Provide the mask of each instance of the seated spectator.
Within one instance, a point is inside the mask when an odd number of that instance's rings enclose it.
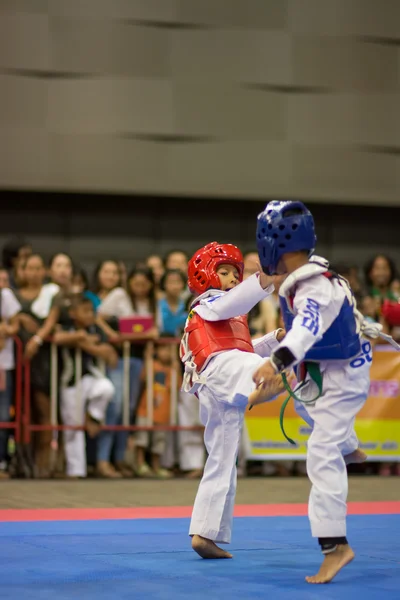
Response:
[[[0,289],[0,422],[8,423],[11,419],[11,409],[13,398],[15,361],[14,358],[14,344],[12,337],[18,332],[19,326],[19,322],[18,318],[21,308],[19,303],[11,289]],[[0,429],[0,479],[8,478],[7,449],[7,445],[9,434],[8,429]]]
[[[65,327],[63,331],[57,331],[54,336],[54,342],[62,347],[61,404],[61,412],[64,425],[85,425],[89,437],[97,436],[105,416],[106,409],[114,394],[114,387],[109,379],[103,375],[96,365],[95,359],[99,358],[104,360],[108,366],[115,368],[118,361],[118,355],[112,346],[105,342],[105,335],[95,324],[95,315],[93,306],[90,300],[79,294],[71,297],[70,316],[73,326]],[[85,478],[87,473],[85,441],[84,431],[66,430],[64,434],[64,444],[68,478]],[[82,378],[80,382],[76,382],[75,361],[75,351],[78,347],[82,352]]]
[[[171,401],[171,387],[172,369],[175,368],[179,372],[177,365],[172,365],[171,348],[168,344],[160,344],[156,346],[153,366],[154,370],[153,401],[153,425],[168,425],[170,421]],[[167,436],[167,431],[137,431],[135,435],[136,455],[136,472],[139,477],[154,476],[163,479],[172,477],[172,472],[161,467],[161,459],[166,448]],[[147,402],[146,369],[144,367],[141,377],[143,391],[139,404],[137,416],[137,425],[146,426],[148,422],[147,417]],[[177,377],[177,394],[181,384],[180,373]],[[150,453],[150,467],[146,462],[146,453]]]
[[[18,282],[17,267],[19,261],[27,258],[32,252],[31,244],[21,238],[15,238],[10,240],[3,246],[2,253],[2,266],[8,271],[9,277],[10,287],[15,288]]]

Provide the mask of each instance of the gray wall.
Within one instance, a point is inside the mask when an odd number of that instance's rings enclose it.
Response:
[[[101,259],[114,257],[125,260],[130,265],[154,252],[163,254],[174,247],[181,247],[191,253],[203,244],[215,240],[237,243],[244,250],[254,248],[256,216],[265,207],[265,202],[227,201],[140,197],[93,197],[89,195],[68,195],[0,194],[0,248],[12,234],[22,234],[32,241],[34,248],[48,257],[54,252],[61,250],[67,251],[78,261],[90,269]],[[372,255],[378,252],[385,252],[393,256],[400,268],[400,251],[399,236],[400,208],[381,208],[316,204],[311,207],[315,218],[318,237],[317,251],[326,256],[332,261],[347,261],[362,264]]]
[[[383,0],[0,0],[0,187],[7,188],[186,194],[232,197],[300,196],[309,200],[399,203],[400,186],[399,152],[400,142],[399,77],[400,1]]]

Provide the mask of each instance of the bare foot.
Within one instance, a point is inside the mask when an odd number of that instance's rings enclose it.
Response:
[[[228,558],[232,558],[232,554],[229,553],[220,548],[211,540],[202,537],[198,535],[193,535],[192,540],[192,547],[202,558],[207,559]]]
[[[345,465],[357,463],[358,464],[362,463],[366,461],[367,457],[366,453],[361,450],[361,449],[357,448],[356,450],[349,454],[345,456],[344,455]]]
[[[338,545],[336,550],[326,555],[318,573],[313,576],[308,576],[305,578],[308,583],[316,584],[327,583],[333,579],[341,569],[354,559],[354,553],[350,546],[346,544],[347,545]]]

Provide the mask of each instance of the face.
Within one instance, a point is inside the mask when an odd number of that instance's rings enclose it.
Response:
[[[166,345],[158,345],[156,349],[156,356],[157,358],[162,364],[167,365],[171,363],[171,351],[170,346]]]
[[[176,269],[182,271],[186,276],[188,269],[188,259],[186,255],[182,252],[174,252],[169,255],[167,262],[166,268],[171,270]]]
[[[100,288],[106,290],[111,290],[118,286],[120,282],[119,266],[112,261],[105,261],[102,265],[98,275],[99,285]]]
[[[146,261],[146,263],[147,267],[151,269],[153,273],[154,279],[158,285],[163,275],[165,270],[164,267],[163,262],[160,256],[156,255],[151,255]]]
[[[9,287],[10,283],[8,272],[4,269],[0,269],[0,289],[7,288]]]
[[[92,302],[88,301],[80,304],[71,310],[71,317],[77,324],[83,328],[87,328],[94,324],[95,320],[95,316],[93,307]]]
[[[68,286],[72,280],[72,266],[70,258],[66,255],[62,254],[57,254],[54,258],[50,267],[49,272],[52,281],[62,287]]]
[[[244,259],[244,271],[243,278],[246,279],[250,276],[259,271],[259,260],[258,253],[256,252],[251,252],[246,255]]]
[[[389,264],[386,258],[382,256],[378,256],[375,260],[370,273],[370,277],[373,285],[379,287],[383,287],[388,285],[389,283],[391,273]]]
[[[141,273],[137,273],[130,278],[129,283],[129,287],[131,294],[137,298],[147,298],[149,295],[152,287],[152,283],[149,280],[145,275]]]
[[[227,264],[225,265],[220,265],[217,270],[217,273],[219,277],[221,285],[221,291],[228,291],[233,288],[240,283],[239,276],[239,272],[237,268],[232,265]]]
[[[182,293],[184,289],[184,285],[182,280],[179,274],[172,273],[167,276],[165,283],[165,288],[166,294],[172,297],[179,297]]]
[[[86,284],[81,274],[80,273],[73,275],[72,284],[72,289],[73,293],[80,293],[84,291],[86,286]]]
[[[24,277],[25,283],[29,285],[38,286],[42,285],[46,275],[44,263],[41,257],[34,255],[29,258],[25,263],[24,270]]]

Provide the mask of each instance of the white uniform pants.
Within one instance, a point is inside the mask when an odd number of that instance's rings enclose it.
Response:
[[[355,418],[367,399],[370,383],[369,376],[370,364],[366,361],[360,366],[354,369],[348,365],[340,366],[332,362],[324,369],[323,394],[312,407],[296,402],[296,410],[313,429],[308,441],[307,454],[307,473],[312,484],[309,500],[309,517],[313,537],[339,537],[346,536],[346,520],[348,485],[347,471],[344,456],[358,448],[358,440],[354,430]]]
[[[200,421],[205,426],[204,439],[208,456],[194,505],[190,527],[189,535],[196,534],[219,543],[230,543],[232,530],[234,502],[236,493],[237,475],[236,463],[241,439],[245,410],[248,403],[248,397],[255,387],[252,377],[254,371],[266,360],[255,354],[232,350],[218,355],[210,361],[203,374],[206,378],[206,384],[199,390],[200,410]]]
[[[190,526],[189,535],[196,534],[219,543],[230,543],[231,539],[233,515],[237,481],[236,463],[244,418],[244,408],[221,403],[214,399],[210,391],[204,388],[200,395],[200,419],[205,428],[204,439],[208,454],[208,457],[195,501]]]
[[[74,386],[61,389],[61,414],[64,425],[83,425],[85,421],[85,416],[86,412],[97,421],[103,421],[105,416],[106,409],[114,394],[114,387],[110,380],[105,377],[97,378],[90,375],[83,375],[79,386]],[[66,459],[66,467],[67,475],[72,476],[85,477],[87,472],[86,458],[85,437],[84,431],[64,430],[64,443]]]
[[[203,435],[201,431],[181,431],[178,433],[180,464],[180,468],[184,471],[198,470],[203,468],[205,460],[205,449],[203,439]],[[178,406],[178,418],[180,426],[193,426],[200,425],[199,416],[199,400],[194,395],[181,391]]]

